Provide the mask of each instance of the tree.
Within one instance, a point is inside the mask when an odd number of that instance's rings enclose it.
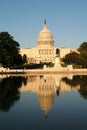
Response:
[[[73,52],[68,54],[61,60],[67,64],[80,64],[81,60],[81,58],[79,54],[75,52]]]
[[[80,65],[85,68],[87,67],[87,42],[83,42],[78,49],[78,52],[80,53],[73,52],[66,55],[62,60],[64,63],[69,64],[73,64]]]
[[[78,50],[80,53],[85,52],[86,52],[87,55],[87,42],[83,42],[78,49]]]
[[[12,67],[12,66],[21,64],[22,61],[18,59],[21,59],[21,55],[19,53],[19,43],[16,41],[14,39],[8,32],[1,32],[0,35],[0,63],[4,64],[3,65],[3,66],[8,67]]]
[[[80,51],[80,55],[83,59],[82,64],[84,67],[87,67],[87,42],[83,42],[78,49],[79,53]]]

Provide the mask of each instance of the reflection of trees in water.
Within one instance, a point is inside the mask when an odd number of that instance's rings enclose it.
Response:
[[[87,76],[82,76],[80,83],[80,88],[79,92],[83,98],[84,97],[86,100],[87,98]]]
[[[79,85],[79,76],[73,76],[73,79],[69,79],[66,77],[62,78],[63,81],[67,84],[69,84],[72,88],[72,86],[76,86]]]
[[[72,87],[79,85],[80,87],[79,91],[80,95],[86,99],[87,99],[87,76],[83,75],[81,76],[73,76],[73,79],[72,80],[67,78],[66,76],[66,78],[62,78],[62,79],[65,83],[70,85],[71,87],[74,86]]]
[[[0,83],[0,110],[3,111],[9,111],[10,107],[14,105],[15,101],[19,100],[20,96],[20,91],[19,93],[18,88],[22,86],[22,82],[24,84],[26,84],[26,78],[22,77],[7,77],[9,78],[4,78]]]

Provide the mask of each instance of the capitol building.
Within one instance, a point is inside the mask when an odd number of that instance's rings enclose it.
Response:
[[[54,42],[54,40],[51,32],[47,27],[46,21],[45,19],[43,28],[40,32],[37,40],[36,47],[37,48],[26,48],[20,49],[20,53],[23,57],[24,54],[26,54],[28,63],[42,63],[44,62],[49,63],[49,62],[53,63],[55,62],[56,52],[57,48],[59,51],[59,57],[60,59],[64,57],[65,55],[74,51],[75,53],[76,49],[72,49],[63,47],[59,48],[60,47],[55,47]]]

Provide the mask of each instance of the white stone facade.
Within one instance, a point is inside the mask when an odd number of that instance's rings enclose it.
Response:
[[[46,62],[50,62],[54,63],[55,61],[56,53],[56,49],[58,49],[54,46],[54,42],[52,34],[47,28],[46,21],[44,21],[44,26],[42,30],[40,32],[38,37],[37,44],[36,48],[28,48],[20,49],[20,53],[23,57],[24,54],[26,54],[28,62],[29,63],[35,63]],[[60,49],[59,47],[60,53],[60,58],[63,58],[66,54],[70,53],[73,49],[61,47]]]

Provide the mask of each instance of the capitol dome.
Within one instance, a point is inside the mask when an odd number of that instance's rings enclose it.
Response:
[[[54,47],[54,42],[53,37],[51,32],[47,29],[46,20],[44,22],[44,26],[42,30],[40,31],[37,42],[37,47],[45,47],[43,46],[48,47]]]

